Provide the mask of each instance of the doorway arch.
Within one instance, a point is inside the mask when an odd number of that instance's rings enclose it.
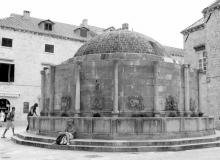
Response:
[[[7,99],[1,98],[0,101],[0,113],[2,110],[5,114],[5,117],[4,121],[6,121],[7,114],[10,112],[10,101]]]

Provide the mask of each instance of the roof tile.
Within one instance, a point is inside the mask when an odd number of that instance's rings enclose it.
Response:
[[[184,57],[185,53],[185,50],[183,49],[166,46],[163,46],[168,55],[173,56]]]
[[[53,31],[46,31],[40,28],[39,25],[40,22],[45,21],[45,20],[32,17],[25,17],[21,15],[15,14],[10,15],[12,16],[2,19],[0,19],[0,27],[6,27],[28,31],[35,32],[43,34],[47,34],[55,36],[61,36],[63,37],[76,39],[83,40],[88,40],[85,38],[81,37],[78,35],[74,33],[74,31],[75,29],[81,27],[79,26],[68,24],[57,22],[55,22]],[[87,25],[83,27],[87,27],[92,32],[96,34],[100,34],[104,32],[104,29],[98,27]]]
[[[185,29],[180,33],[182,33],[189,30],[201,25],[204,24],[204,18],[202,18],[200,19]]]

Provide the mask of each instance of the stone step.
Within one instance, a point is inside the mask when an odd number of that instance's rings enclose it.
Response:
[[[156,140],[111,140],[107,140],[87,139],[77,139],[71,140],[71,145],[77,145],[84,146],[82,145],[88,146],[92,145],[93,146],[168,146],[177,145],[190,144],[201,143],[214,142],[220,140],[220,136],[218,135],[214,135],[212,136],[201,137],[193,138],[176,139]],[[40,142],[51,143],[55,142],[55,139],[57,138],[51,137],[41,136],[28,134],[24,133],[19,133],[21,134],[16,134],[17,137],[26,140]]]
[[[71,143],[73,145],[87,145],[110,146],[170,146],[175,145],[192,144],[199,143],[214,142],[220,140],[220,137],[213,137],[213,138],[195,139],[183,139],[162,141],[145,141],[147,140],[139,141],[120,141],[114,140],[108,141],[110,140],[103,141],[99,141],[91,140],[93,141],[85,140],[81,140],[75,139],[77,140],[72,140]]]
[[[85,145],[68,145],[70,146],[64,145],[57,145],[52,143],[48,143],[35,141],[25,140],[20,138],[16,136],[12,137],[12,139],[15,143],[25,145],[38,147],[51,149],[70,150],[79,150],[86,151],[105,152],[150,152],[169,151],[175,151],[188,150],[204,148],[216,147],[220,147],[220,141],[210,142],[203,143],[187,144],[182,145],[162,146],[105,146]]]
[[[15,134],[17,137],[25,140],[33,141],[42,142],[48,143],[52,143],[57,139],[54,137],[50,137],[37,135],[33,135],[26,133],[18,133],[20,134]]]

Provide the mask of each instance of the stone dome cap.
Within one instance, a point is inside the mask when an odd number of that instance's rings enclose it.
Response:
[[[163,47],[157,42],[151,38],[142,34],[136,32],[125,30],[120,30],[116,31],[110,31],[97,36],[87,42],[79,48],[74,57],[79,56],[91,54],[95,54],[118,53],[143,53],[156,55],[161,56],[165,56],[165,51]]]

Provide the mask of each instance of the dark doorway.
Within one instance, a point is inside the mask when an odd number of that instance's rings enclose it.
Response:
[[[5,120],[3,121],[6,121],[7,114],[10,112],[10,102],[6,99],[0,99],[0,113],[2,110],[5,114]]]
[[[92,117],[100,117],[102,116],[98,113],[96,113],[92,115],[94,116]]]

